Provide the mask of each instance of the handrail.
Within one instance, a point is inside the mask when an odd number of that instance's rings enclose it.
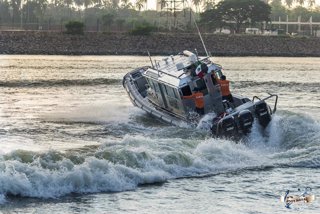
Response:
[[[263,99],[259,98],[258,96],[254,96],[252,100],[253,103],[255,99],[258,99],[260,101],[264,101],[269,99],[273,97],[276,97],[273,110],[272,112],[275,113],[277,109],[278,95],[269,93],[268,92],[269,96]]]
[[[152,68],[157,71],[159,76],[161,75],[159,73],[167,75],[175,78],[180,80],[180,77],[186,74],[185,72],[184,72],[178,76],[178,77],[167,72],[160,70],[157,68]],[[202,58],[197,61],[202,62],[206,61],[204,60],[209,60],[211,62],[209,59],[210,57],[208,56],[203,58]],[[192,65],[193,63],[189,65],[182,68],[182,70],[183,70],[188,67]]]
[[[275,113],[277,109],[278,95],[272,94],[269,93],[270,97],[276,97],[276,99],[274,105],[273,113]]]
[[[255,99],[255,98],[260,100],[261,102],[261,98],[257,97],[259,96],[254,96],[252,100],[253,103]]]

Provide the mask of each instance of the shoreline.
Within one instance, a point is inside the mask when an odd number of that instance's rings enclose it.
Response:
[[[188,50],[193,51],[197,49],[199,55],[206,55],[198,34],[176,33],[155,33],[148,36],[135,36],[124,33],[115,33],[87,32],[83,35],[69,35],[61,32],[45,31],[0,31],[0,54],[17,55],[117,55],[147,55],[147,49],[152,56],[176,54],[184,50]],[[235,57],[244,56],[285,57],[320,57],[320,38],[316,38],[280,36],[240,35],[230,35],[202,34],[203,38],[209,53],[213,56],[222,56]]]

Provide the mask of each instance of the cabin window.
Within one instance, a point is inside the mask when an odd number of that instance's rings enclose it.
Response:
[[[166,85],[162,85],[163,91],[167,96],[168,94],[168,90]]]
[[[201,78],[201,79],[196,80],[196,87],[200,89],[201,90],[202,90],[206,89],[206,85],[204,79]]]
[[[213,84],[216,85],[217,83],[217,81],[214,75],[212,73],[211,77]]]
[[[155,92],[159,93],[160,92],[159,85],[157,82],[153,81],[152,82]]]
[[[131,75],[133,79],[137,79],[141,77],[142,76],[140,70],[132,74]]]
[[[171,87],[167,86],[165,86],[168,97],[169,96],[173,98],[178,98],[178,96],[176,96],[175,89]]]
[[[213,71],[215,72],[215,76],[220,79],[222,75],[222,74],[221,70],[215,70],[217,71]]]
[[[150,88],[154,90],[154,87],[152,81],[153,80],[147,79],[148,85],[149,83]]]
[[[147,81],[146,87],[149,87],[154,90],[153,85],[152,85],[150,80],[148,79],[146,79]]]
[[[174,92],[176,98],[179,99],[180,97],[180,96],[177,89],[175,88],[173,88],[173,92]]]
[[[181,88],[182,95],[185,96],[190,96],[192,93],[189,85],[186,86]]]

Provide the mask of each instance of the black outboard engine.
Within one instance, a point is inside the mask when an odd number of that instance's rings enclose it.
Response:
[[[233,116],[229,116],[222,119],[218,122],[218,135],[231,136],[236,134],[237,132],[237,128],[235,120]]]
[[[212,122],[212,125],[211,130],[213,135],[218,136],[218,130],[219,132],[218,128],[218,125],[220,121],[221,121],[224,116],[224,114],[222,114],[219,116],[214,118]]]
[[[246,134],[250,133],[254,120],[252,113],[248,110],[242,110],[238,115],[239,128],[242,132],[242,133]]]
[[[265,128],[269,123],[271,120],[271,114],[270,110],[268,106],[265,102],[261,102],[255,105],[255,113],[261,126]]]

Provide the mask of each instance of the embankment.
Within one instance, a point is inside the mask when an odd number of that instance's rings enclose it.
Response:
[[[8,31],[0,31],[0,54],[39,54],[64,55],[146,55],[148,50],[152,55],[175,54],[185,49],[192,50],[197,49],[200,55],[205,53],[201,43],[198,34],[168,34],[160,33],[147,36],[134,36],[123,33],[86,33],[83,35],[70,35],[59,32]],[[320,38],[291,37],[283,36],[263,36],[241,35],[220,35],[204,34],[203,37],[209,52],[214,56],[313,56],[320,57]]]

